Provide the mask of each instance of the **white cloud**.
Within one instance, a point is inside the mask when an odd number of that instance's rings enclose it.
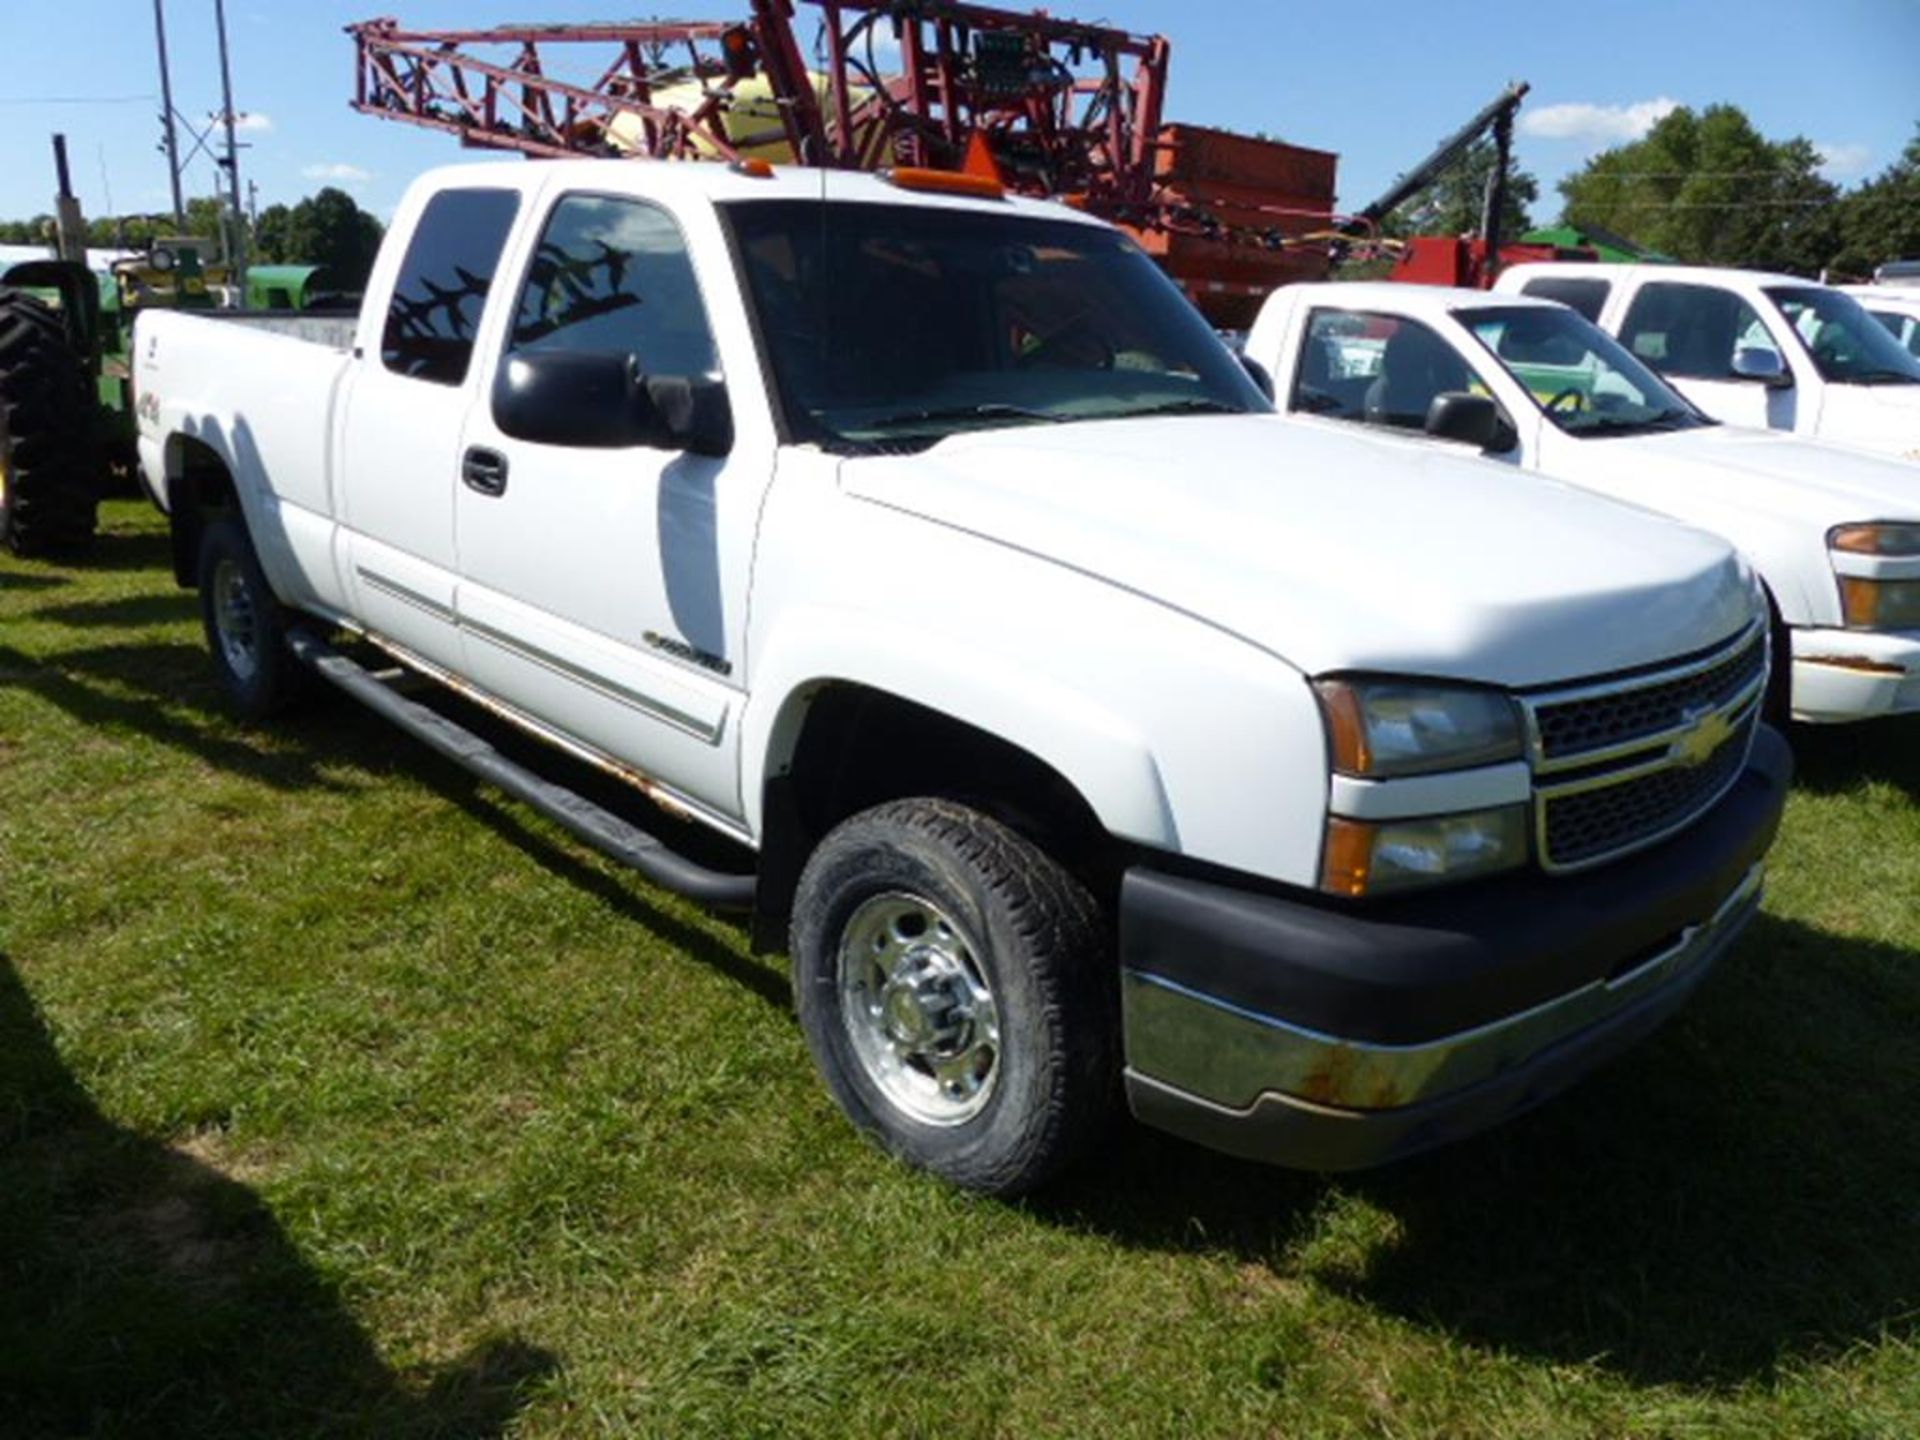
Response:
[[[235,130],[240,133],[264,134],[274,131],[274,125],[270,116],[260,112],[235,112],[234,118]],[[218,124],[224,120],[224,112],[211,112],[208,116],[209,121]]]
[[[1830,180],[1843,180],[1859,176],[1866,171],[1872,159],[1873,153],[1870,147],[1862,144],[1815,142],[1820,157],[1822,173]]]
[[[303,169],[303,174],[307,179],[331,181],[350,184],[367,181],[372,178],[371,172],[344,162],[332,162],[309,165]]]
[[[1643,138],[1658,122],[1679,107],[1678,101],[1665,96],[1621,105],[1602,105],[1583,102],[1562,103],[1523,110],[1517,123],[1521,133],[1534,138],[1580,142],[1590,153]]]

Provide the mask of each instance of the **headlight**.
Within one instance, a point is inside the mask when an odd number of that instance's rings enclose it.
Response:
[[[1843,575],[1839,580],[1845,622],[1849,628],[1888,631],[1920,630],[1920,580],[1881,581]]]
[[[1521,804],[1465,814],[1376,822],[1357,821],[1338,816],[1329,818],[1320,881],[1325,891],[1354,899],[1437,883],[1459,881],[1525,865],[1528,858],[1528,806]]]
[[[1479,766],[1518,759],[1523,754],[1517,709],[1509,698],[1494,690],[1359,677],[1320,680],[1315,686],[1326,718],[1335,770],[1358,777],[1389,777]]]
[[[1883,556],[1920,556],[1920,523],[1876,523],[1838,526],[1828,534],[1830,549],[1847,553]]]

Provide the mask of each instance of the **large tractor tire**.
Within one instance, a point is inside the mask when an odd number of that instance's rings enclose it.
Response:
[[[72,348],[58,314],[36,298],[18,290],[0,286],[0,545],[22,556],[63,556],[83,551],[94,537],[98,502],[95,397],[86,367]]]

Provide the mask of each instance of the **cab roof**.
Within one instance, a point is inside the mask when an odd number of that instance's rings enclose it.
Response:
[[[633,158],[611,159],[489,161],[441,166],[426,172],[413,183],[416,189],[435,191],[470,187],[507,188],[531,194],[551,185],[684,203],[703,200],[717,204],[762,200],[825,200],[835,203],[900,204],[1105,224],[1059,202],[1009,194],[1002,199],[909,188],[868,173],[779,165],[765,178],[747,174],[719,161],[667,161]]]

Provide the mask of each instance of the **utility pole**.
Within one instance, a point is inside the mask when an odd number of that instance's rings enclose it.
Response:
[[[174,108],[172,97],[165,25],[162,0],[153,0],[161,84],[163,139],[163,149],[167,159],[170,177],[174,227],[177,232],[185,229],[185,207],[183,201]]]
[[[226,142],[226,155],[223,163],[228,172],[232,241],[230,260],[230,282],[238,300],[238,309],[247,309],[247,301],[245,212],[242,199],[236,126],[230,72],[227,30],[224,15],[224,0],[215,0],[222,87],[223,118]]]

